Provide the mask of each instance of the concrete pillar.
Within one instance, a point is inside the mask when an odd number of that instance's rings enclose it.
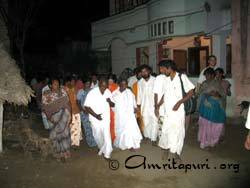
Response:
[[[250,100],[250,95],[249,91],[250,85],[250,54],[249,56],[250,50],[250,30],[249,32],[250,26],[250,16],[246,9],[248,8],[246,6],[242,6],[242,3],[246,3],[248,1],[246,0],[232,0],[232,20],[236,20],[232,23],[232,73],[233,79],[235,83],[235,103],[238,104],[243,100]],[[242,16],[242,13],[244,13],[247,15]]]
[[[213,44],[212,49],[213,49],[212,54],[216,56],[217,58],[217,64],[218,62],[217,66],[223,68],[223,69],[226,73],[226,39],[227,35],[225,33],[221,33],[219,34],[213,35],[212,46]]]

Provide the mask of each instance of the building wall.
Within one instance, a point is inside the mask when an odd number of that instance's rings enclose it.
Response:
[[[204,0],[200,0],[198,4],[192,3],[184,3],[189,0],[152,0],[145,4],[140,6],[129,11],[116,15],[106,18],[96,22],[92,23],[92,47],[95,49],[100,49],[107,48],[111,41],[115,38],[120,38],[128,44],[138,42],[142,42],[146,40],[165,37],[177,36],[190,35],[196,33],[203,32],[205,28],[205,13],[202,7],[203,1]],[[150,26],[156,23],[160,23],[164,21],[170,21],[174,21],[174,33],[163,36],[158,36],[150,37]]]
[[[171,48],[171,56],[173,59],[173,49],[182,49],[187,50],[188,47],[194,47],[193,38],[199,34],[207,33],[212,39],[212,41],[204,40],[200,41],[202,46],[209,46],[209,54],[215,54],[218,59],[218,66],[219,66],[225,69],[226,65],[226,46],[227,36],[230,35],[231,25],[229,24],[224,27],[217,28],[231,21],[230,6],[230,0],[177,0],[151,0],[146,4],[129,11],[92,23],[92,46],[95,50],[102,49],[107,49],[111,46],[112,66],[113,73],[120,74],[123,69],[128,67],[132,68],[136,68],[136,48],[145,47],[149,47],[149,64],[156,73],[158,68],[157,66],[158,56],[157,47],[158,43],[166,39],[174,39],[167,42],[168,47]],[[174,22],[174,33],[168,33],[159,35],[155,35],[151,32],[151,28],[156,24],[165,22],[169,24],[169,20]],[[229,79],[232,85],[232,96],[228,98],[228,105],[227,114],[231,116],[233,113],[235,93],[234,85],[235,85],[233,80]],[[211,11],[209,12],[205,11],[204,4],[206,1],[210,5]],[[197,78],[191,78],[191,79],[195,85],[197,81]]]
[[[123,40],[127,43],[134,43],[132,42],[147,40],[148,36],[147,21],[147,10],[143,4],[142,6],[128,12],[122,13],[118,15],[115,15],[106,19],[92,23],[92,48],[95,49],[103,49],[108,48],[112,41],[113,40],[119,38]]]
[[[121,67],[136,67],[135,51],[137,46],[141,47],[145,46],[149,46],[149,62],[156,72],[157,52],[157,43],[166,38],[177,37],[183,36],[182,40],[173,40],[168,43],[171,48],[176,49],[184,49],[188,46],[191,47],[193,42],[192,37],[196,34],[201,34],[206,32],[210,32],[212,39],[212,47],[209,43],[209,54],[214,54],[218,57],[218,65],[226,70],[226,38],[230,33],[230,29],[226,27],[218,30],[215,29],[230,20],[230,14],[228,14],[228,0],[223,0],[219,3],[215,0],[206,1],[210,5],[211,11],[207,13],[204,8],[205,0],[151,0],[146,4],[138,7],[130,11],[109,17],[96,22],[92,23],[92,48],[95,50],[106,50],[111,46],[112,50],[112,64],[114,73],[119,73]],[[174,23],[174,33],[169,33],[158,35],[152,34],[151,27],[158,26],[157,24],[165,22],[167,23],[172,20]],[[121,55],[120,50],[128,54],[128,58],[117,56]],[[119,43],[113,42],[117,40],[121,42]],[[110,0],[110,4],[115,2]],[[184,42],[189,40],[191,42]],[[220,10],[223,10],[221,14]],[[123,47],[124,44],[126,48]]]

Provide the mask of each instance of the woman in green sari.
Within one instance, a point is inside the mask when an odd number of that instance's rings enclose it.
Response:
[[[224,125],[226,118],[225,108],[224,101],[225,93],[219,81],[215,79],[215,72],[212,68],[208,68],[204,73],[206,80],[202,83],[200,93],[199,117],[199,122],[198,120],[199,127],[198,136],[198,140],[200,143],[200,148],[204,149],[206,147],[214,147],[219,141],[224,129]]]

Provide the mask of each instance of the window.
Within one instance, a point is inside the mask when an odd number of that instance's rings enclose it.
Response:
[[[157,26],[158,25],[154,24],[154,36],[157,36]]]
[[[163,35],[166,35],[167,33],[167,22],[163,22]]]
[[[115,14],[121,13],[132,9],[143,4],[147,3],[149,1],[147,0],[115,0],[113,1],[115,9]]]
[[[151,32],[150,30],[151,34],[151,37],[155,36],[154,35],[154,29],[152,24],[151,27]]]
[[[174,32],[174,22],[173,21],[169,21],[168,24],[169,34],[173,34]]]
[[[158,23],[158,36],[162,35],[161,34],[161,30],[162,32],[161,27],[161,23]]]

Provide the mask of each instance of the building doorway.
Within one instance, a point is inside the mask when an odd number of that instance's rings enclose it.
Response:
[[[185,50],[173,50],[173,58],[176,64],[179,71],[183,73],[187,73],[187,51]]]
[[[194,47],[188,48],[188,75],[193,76],[199,76],[200,73],[202,69],[204,69],[207,65],[208,61],[207,63],[209,52],[209,48],[208,46],[204,46],[202,47]]]

